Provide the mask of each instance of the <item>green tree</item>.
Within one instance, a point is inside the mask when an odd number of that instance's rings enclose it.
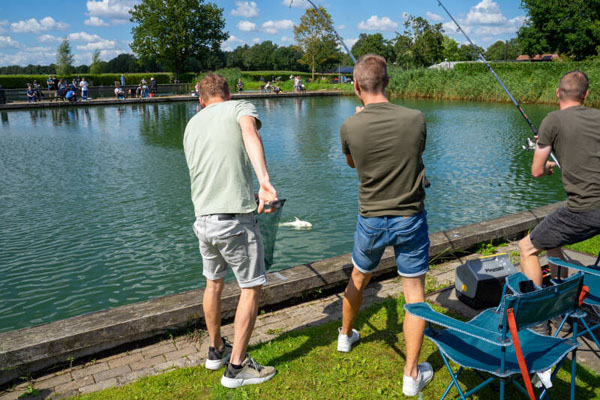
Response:
[[[462,61],[475,61],[479,59],[479,56],[477,52],[471,45],[472,44],[462,44],[459,49],[459,60]],[[480,53],[484,55],[485,51],[482,47],[476,45]]]
[[[325,16],[325,20],[314,8],[308,8],[305,13],[300,19],[300,24],[294,27],[295,39],[304,54],[300,62],[310,66],[312,73],[313,82],[317,65],[321,71],[327,66],[339,61],[340,55],[337,46],[336,37],[332,29],[333,23],[331,16],[326,11],[323,7],[319,7],[320,11]]]
[[[92,62],[89,69],[91,74],[99,74],[101,73],[100,58],[100,50],[96,49],[93,53],[92,58]]]
[[[443,55],[444,50],[443,43],[443,29],[441,23],[432,25],[425,19],[421,17],[417,17],[409,16],[405,24],[405,34],[411,38],[413,44],[412,48],[414,61],[417,66],[426,67],[444,60]]]
[[[443,48],[443,56],[444,60],[451,61],[460,61],[459,43],[455,40],[447,36],[444,36],[442,44]]]
[[[272,64],[273,70],[282,70],[297,71],[305,69],[298,61],[302,58],[303,55],[301,50],[297,47],[293,46],[281,46],[276,49],[273,53],[271,57]]]
[[[524,52],[532,56],[539,53],[556,52],[568,55],[576,60],[580,60],[595,56],[600,45],[600,0],[572,0],[568,2],[541,0],[521,0],[521,6],[527,13],[527,19],[525,24],[518,32],[518,38],[523,47]]]
[[[386,40],[381,33],[369,34],[361,33],[356,43],[353,45],[351,50],[353,54],[357,59],[366,54],[377,54],[383,57],[390,62],[394,62],[395,58],[394,49],[389,40]]]
[[[263,41],[263,42],[255,44],[249,48],[246,54],[246,62],[249,70],[268,70],[273,69],[272,60],[272,56],[274,52],[278,46],[270,41]]]
[[[60,45],[57,50],[57,57],[56,70],[57,74],[63,76],[71,74],[73,70],[73,56],[71,52],[71,47],[68,39],[66,37]]]
[[[485,56],[488,61],[499,60],[515,60],[520,54],[520,47],[517,39],[514,38],[507,42],[502,41],[498,41],[491,45],[485,52]]]
[[[155,56],[158,63],[162,63],[171,71],[177,74],[183,73],[186,59],[193,57],[199,60],[206,60],[214,53],[219,51],[221,43],[229,37],[229,33],[224,31],[225,23],[223,16],[223,9],[212,3],[203,4],[205,0],[143,0],[140,4],[135,6],[131,12],[131,20],[135,25],[132,29],[133,41],[130,47],[141,59]]]
[[[141,72],[141,68],[139,64],[138,59],[132,54],[127,53],[123,53],[118,55],[114,58],[108,61],[107,70],[111,73],[128,73]]]
[[[396,64],[407,69],[414,65],[413,50],[413,44],[411,38],[405,35],[398,34],[394,40],[394,51],[396,58]]]

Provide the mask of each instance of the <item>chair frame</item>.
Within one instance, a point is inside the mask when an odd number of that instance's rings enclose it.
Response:
[[[488,312],[497,313],[501,323],[496,331],[471,324],[477,317],[469,322],[460,321],[435,311],[427,303],[413,303],[404,305],[406,312],[428,321],[428,328],[425,333],[427,337],[435,343],[443,361],[451,377],[451,381],[442,396],[441,400],[447,397],[452,387],[456,387],[460,398],[464,400],[496,380],[500,379],[500,399],[504,399],[506,383],[513,383],[517,389],[528,397],[530,396],[527,390],[516,380],[520,374],[506,370],[507,348],[515,345],[510,334],[507,319],[507,311],[514,310],[515,316],[521,311],[519,307],[522,299],[541,298],[548,295],[553,291],[557,293],[565,282],[577,287],[577,299],[582,288],[583,274],[576,274],[555,286],[538,290],[528,293],[512,290],[514,294],[506,294],[509,288],[508,279],[504,287],[502,300],[497,308],[485,310],[479,315]],[[449,356],[445,354],[440,345],[434,340],[437,330],[432,324],[438,325],[459,333],[496,346],[502,353],[500,357],[501,364],[500,370],[495,372],[482,370],[493,375],[486,379],[478,369],[472,368],[484,381],[471,390],[463,391],[459,384],[458,379],[466,367],[461,365],[455,374],[448,360]],[[575,399],[575,382],[576,348],[580,345],[574,337],[570,339],[562,339],[571,348],[548,368],[554,367],[551,377],[553,380],[569,352],[572,353],[571,380],[571,399]],[[538,320],[516,325],[518,330],[523,330],[534,325],[535,323],[545,321],[558,315],[569,314],[577,310],[578,305],[574,298],[573,303],[560,310],[560,314],[544,315]],[[548,393],[544,387],[538,399],[543,399]],[[522,273],[516,273],[524,280],[528,280]],[[536,371],[531,371],[531,367],[527,367],[528,373]]]

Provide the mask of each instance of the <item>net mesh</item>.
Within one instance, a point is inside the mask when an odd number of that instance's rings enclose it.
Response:
[[[257,218],[264,245],[264,252],[265,264],[267,271],[274,263],[274,254],[277,232],[284,204],[286,200],[282,198],[274,208],[276,209],[271,213],[262,213],[257,215]]]

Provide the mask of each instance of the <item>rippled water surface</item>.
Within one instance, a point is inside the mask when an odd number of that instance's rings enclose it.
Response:
[[[189,190],[189,178],[181,143],[186,122],[196,113],[196,103],[179,103],[0,112],[0,331],[11,330],[156,297],[202,287],[201,261],[191,226],[194,219]],[[519,149],[529,129],[512,105],[452,102],[398,101],[402,104],[424,111],[428,124],[428,141],[424,158],[431,187],[426,193],[431,231],[438,231],[504,215],[564,199],[559,175],[535,181],[528,172],[532,154]],[[287,198],[282,221],[298,218],[311,222],[314,229],[299,231],[288,228],[279,228],[274,270],[350,252],[357,208],[357,179],[355,171],[346,166],[340,147],[338,129],[343,120],[353,113],[358,101],[351,97],[328,98],[276,99],[253,100],[263,120],[263,135],[271,177],[281,197]],[[529,114],[537,124],[554,107],[526,106]]]

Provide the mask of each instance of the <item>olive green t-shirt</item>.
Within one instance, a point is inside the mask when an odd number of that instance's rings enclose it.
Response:
[[[551,146],[561,166],[563,186],[567,194],[567,207],[574,212],[583,212],[600,208],[600,110],[589,108],[582,105],[552,112],[543,120],[539,130],[538,144]]]
[[[224,213],[248,213],[256,210],[256,203],[254,199],[253,185],[251,164],[246,153],[239,121],[242,116],[251,116],[255,118],[259,129],[261,125],[254,105],[246,101],[230,101],[210,104],[195,115],[188,123],[186,127],[183,140],[185,156],[189,169],[191,184],[191,195],[194,206],[195,216]]]
[[[359,211],[362,216],[371,217],[390,215],[412,216],[424,209],[425,192],[424,187],[425,168],[422,159],[426,141],[426,124],[423,114],[419,111],[392,104],[387,102],[369,104],[360,112],[348,118],[341,126],[340,133],[343,153],[352,156],[359,178]]]

